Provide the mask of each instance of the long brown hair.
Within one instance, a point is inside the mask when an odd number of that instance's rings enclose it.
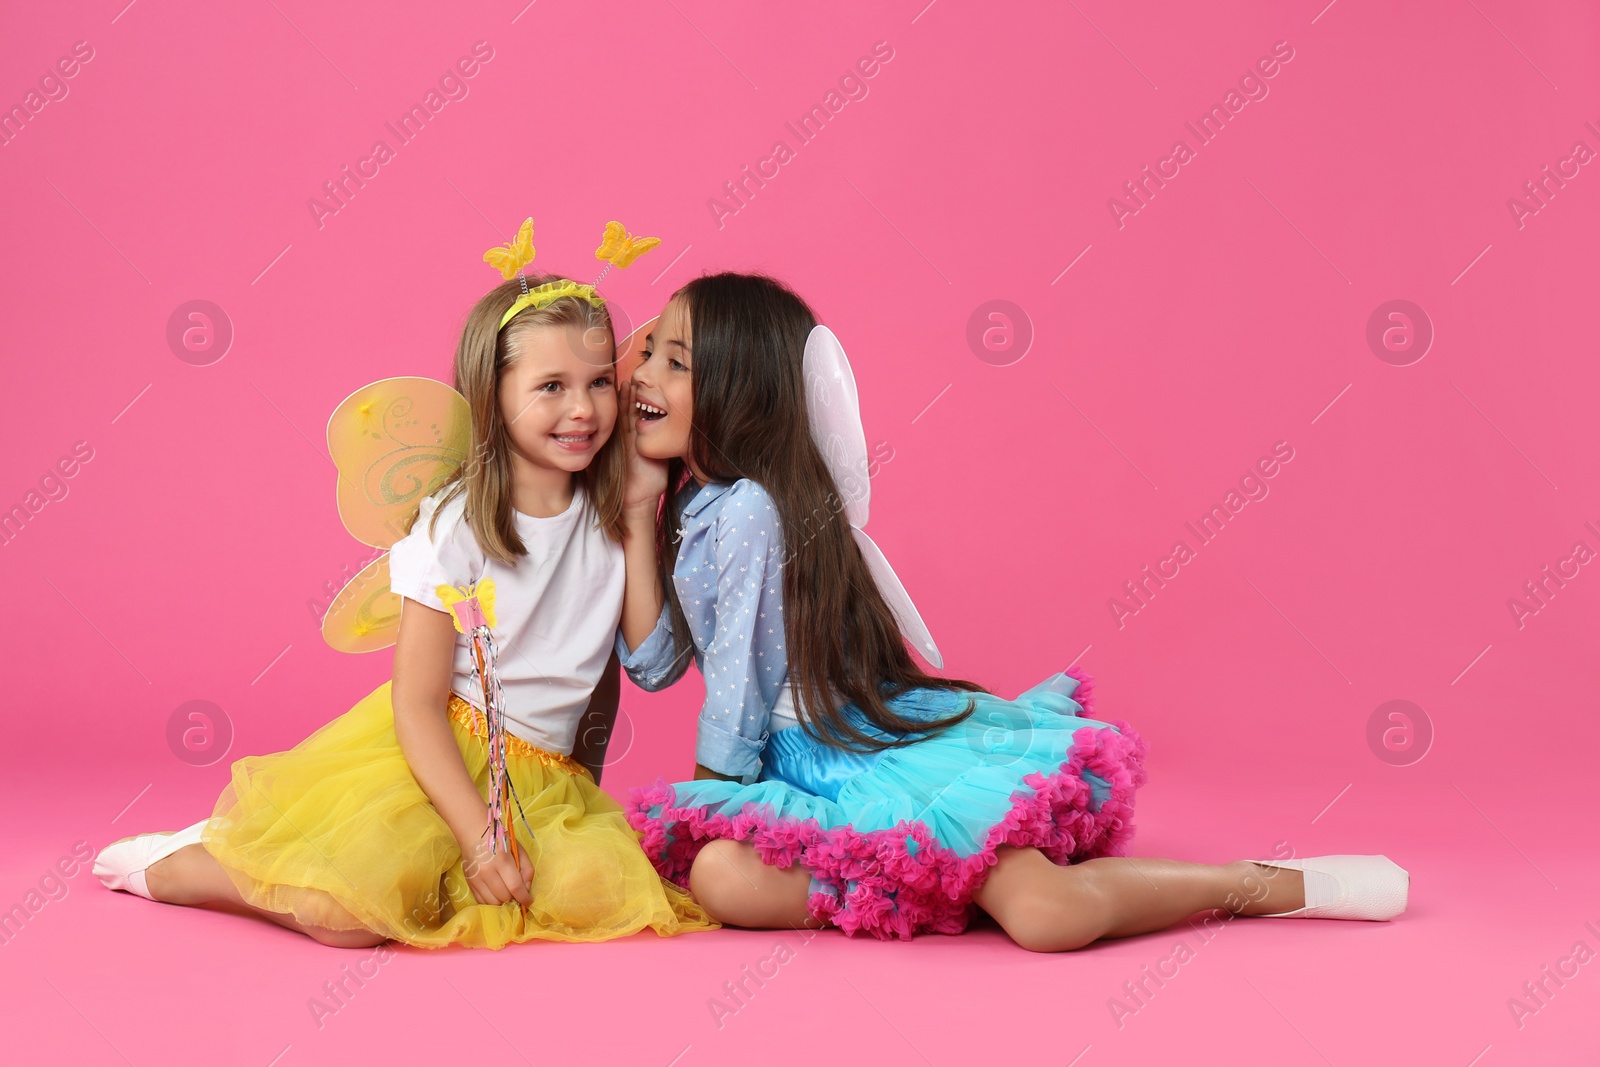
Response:
[[[443,492],[433,518],[434,526],[448,501],[465,494],[465,518],[481,550],[489,557],[512,566],[527,551],[516,529],[512,496],[511,438],[501,411],[499,389],[502,375],[516,359],[518,338],[532,327],[577,327],[585,332],[600,328],[609,342],[610,368],[615,373],[616,347],[610,313],[578,297],[564,296],[540,308],[524,308],[501,330],[500,319],[522,293],[522,283],[515,278],[494,288],[474,305],[463,328],[455,359],[454,388],[468,401],[472,427],[471,453],[465,463],[440,487]],[[627,462],[620,430],[615,428],[590,465],[573,476],[587,491],[597,524],[620,543],[624,528],[622,509]],[[555,275],[528,275],[528,287],[566,280]]]
[[[908,744],[959,723],[973,713],[973,704],[948,718],[926,721],[904,718],[886,701],[914,688],[985,692],[977,683],[926,674],[913,660],[895,618],[874,581],[843,514],[840,491],[810,433],[803,373],[804,344],[817,319],[807,304],[783,283],[763,275],[720,273],[696,278],[673,295],[687,302],[691,323],[693,413],[689,444],[695,464],[710,480],[729,483],[745,477],[759,483],[776,503],[783,531],[783,611],[789,680],[795,693],[797,718],[819,739],[839,747],[873,751]],[[690,469],[681,458],[669,463],[669,495],[656,530],[663,585],[671,610],[676,648],[686,650],[691,639],[671,574],[676,556],[670,533],[680,529]],[[871,724],[896,737],[887,740],[866,733],[840,713],[834,694],[856,705]]]

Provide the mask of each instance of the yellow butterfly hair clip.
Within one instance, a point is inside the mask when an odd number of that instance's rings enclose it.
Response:
[[[504,279],[508,281],[535,259],[535,250],[532,242],[533,230],[533,221],[530,216],[524,221],[515,238],[503,245],[492,248],[484,253],[483,260],[500,271]]]
[[[613,266],[625,270],[639,257],[660,245],[660,239],[655,237],[634,237],[620,222],[612,220],[607,225],[595,257],[607,263],[593,283],[584,284],[568,281],[549,282],[530,290],[526,277],[522,275],[522,293],[504,313],[500,322],[501,329],[526,308],[541,308],[563,297],[571,296],[583,299],[596,308],[606,303],[595,290]],[[483,260],[498,269],[507,282],[534,260],[535,252],[532,241],[533,219],[526,218],[514,240],[484,252]]]
[[[606,226],[601,244],[595,253],[596,258],[622,269],[629,267],[637,258],[660,245],[660,239],[655,237],[633,237],[620,222],[611,221]]]

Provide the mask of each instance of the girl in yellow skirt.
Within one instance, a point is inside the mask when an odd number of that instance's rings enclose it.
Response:
[[[347,496],[405,505],[402,536],[386,558],[389,582],[364,600],[348,588],[329,615],[349,606],[349,648],[381,647],[384,597],[400,598],[393,678],[290,751],[238,760],[210,818],[177,833],[142,835],[109,845],[94,870],[106,886],[163,902],[256,914],[333,946],[365,948],[391,939],[423,947],[459,945],[495,948],[528,940],[601,941],[651,929],[663,936],[717,927],[689,894],[656,873],[620,808],[573,756],[580,721],[610,659],[624,601],[624,521],[628,459],[613,431],[617,420],[616,345],[609,313],[593,287],[558,278],[512,278],[532,258],[531,219],[511,246],[485,255],[507,278],[470,312],[455,359],[456,394],[424,379],[389,379],[352,396],[330,422],[330,448],[340,469],[341,515],[359,537]],[[462,410],[430,410],[441,391]],[[427,480],[443,456],[454,473]]]

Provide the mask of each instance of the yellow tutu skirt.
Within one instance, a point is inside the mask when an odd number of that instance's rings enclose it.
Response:
[[[718,928],[690,895],[655,872],[617,803],[597,786],[587,769],[571,759],[508,736],[507,765],[533,836],[516,820],[518,848],[529,852],[534,870],[530,906],[477,904],[467,882],[457,841],[414,778],[395,735],[390,683],[385,683],[350,710],[289,751],[238,760],[203,832],[203,845],[227,871],[245,900],[257,908],[291,915],[300,923],[335,930],[365,929],[422,948],[455,945],[495,948],[531,940],[594,942],[630,935],[649,927],[663,936]],[[482,713],[452,694],[449,715],[456,741],[481,795],[487,797],[487,751]]]

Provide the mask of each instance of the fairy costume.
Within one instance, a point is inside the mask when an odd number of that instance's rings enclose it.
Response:
[[[446,501],[436,490],[466,460],[471,438],[466,401],[444,384],[423,378],[397,378],[368,385],[343,402],[329,421],[329,448],[339,472],[339,512],[349,530],[368,545],[391,548],[340,592],[324,619],[324,637],[342,651],[370,651],[394,644],[402,597],[451,614],[458,630],[446,716],[467,769],[490,810],[485,833],[491,850],[525,850],[533,861],[532,903],[478,904],[464,874],[460,845],[415,779],[397,739],[388,681],[290,751],[238,760],[200,839],[250,904],[331,930],[369,930],[412,945],[499,947],[529,940],[600,941],[651,929],[663,936],[717,927],[687,893],[653,871],[620,807],[572,756],[578,725],[608,660],[623,606],[624,552],[597,524],[592,501],[580,483],[561,516],[513,516],[527,553],[510,566],[484,555],[465,520],[463,496]],[[501,326],[518,310],[590,288],[566,282],[525,292]],[[515,273],[532,257],[530,220],[507,256]],[[400,527],[414,507],[419,516],[404,537]]]
[[[1145,782],[1143,742],[1125,721],[1093,718],[1087,676],[1060,672],[1011,701],[983,693],[914,688],[888,701],[893,710],[914,722],[947,718],[974,700],[976,712],[961,723],[908,745],[868,754],[826,744],[798,721],[787,675],[782,577],[784,532],[768,491],[754,480],[685,485],[672,579],[693,640],[693,657],[705,677],[707,697],[698,726],[697,761],[741,781],[662,782],[630,791],[628,814],[658,872],[684,886],[698,850],[714,838],[749,841],[765,863],[784,868],[797,863],[810,872],[809,913],[850,933],[904,939],[923,932],[960,933],[971,919],[973,892],[982,884],[1000,846],[1035,847],[1058,865],[1128,851],[1134,791]],[[849,364],[832,333],[818,325],[807,342],[805,361],[812,431],[845,502],[845,515],[881,591],[911,643],[938,667],[939,651],[891,568],[864,532],[868,498],[866,451]],[[619,637],[616,648],[630,677],[644,689],[656,690],[681,678],[690,657],[675,650],[668,603],[652,633],[634,650]],[[842,713],[870,737],[889,737],[850,703]]]

